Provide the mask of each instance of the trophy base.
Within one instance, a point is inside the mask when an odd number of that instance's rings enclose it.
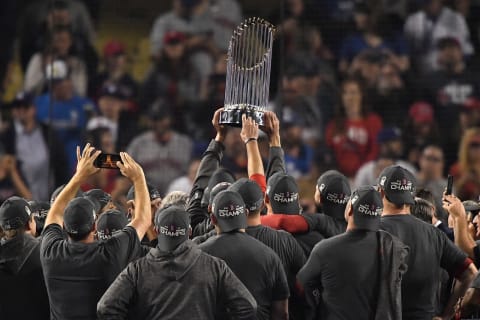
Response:
[[[240,108],[236,109],[225,110],[221,112],[220,117],[219,124],[226,125],[234,127],[242,127],[242,115],[245,114],[249,117],[253,118],[256,123],[260,126],[264,126],[265,122],[264,117],[264,111],[262,110],[260,111],[250,107],[246,107],[241,109]]]

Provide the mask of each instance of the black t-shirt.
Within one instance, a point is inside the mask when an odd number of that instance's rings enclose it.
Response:
[[[0,288],[0,319],[28,319],[47,320],[50,316],[48,296],[44,281],[40,259],[40,243],[38,239],[34,238],[30,235],[24,234],[2,243],[0,246]]]
[[[266,319],[270,319],[271,307],[272,302],[282,300],[288,299],[289,295],[289,291],[286,276],[281,261],[274,251],[259,241],[245,233],[239,232],[233,232],[229,233],[223,233],[217,236],[211,238],[199,246],[203,251],[213,256],[223,259],[254,297],[257,303],[257,315],[259,320]]]
[[[302,214],[309,226],[309,230],[318,231],[323,237],[328,238],[344,233],[346,229],[347,225],[346,221],[343,219],[336,219],[330,216],[323,213],[319,213],[315,214]]]
[[[435,308],[436,294],[438,290],[441,268],[454,275],[464,264],[467,256],[449,240],[445,234],[433,226],[422,221],[409,214],[400,214],[382,216],[381,228],[396,236],[410,248],[408,259],[408,269],[402,280],[402,301],[403,317],[406,319],[431,319],[435,314]]]
[[[317,244],[325,238],[318,232],[313,230],[305,233],[297,233],[293,235],[297,242],[303,250],[306,257],[307,256],[308,257],[316,244]]]
[[[103,294],[119,273],[125,268],[127,264],[138,256],[140,252],[140,243],[136,230],[132,227],[128,226],[104,242],[96,242],[88,244],[64,240],[62,229],[58,224],[51,224],[44,229],[41,247],[41,260],[50,300],[52,319],[95,319],[97,303]]]
[[[322,241],[316,245],[306,263],[297,276],[298,280],[304,287],[306,295],[313,295],[316,299],[316,306],[312,306],[312,312],[322,314],[312,315],[312,319],[336,320],[341,319],[372,319],[378,292],[377,287],[379,270],[378,243],[376,232],[360,230],[354,230]]]

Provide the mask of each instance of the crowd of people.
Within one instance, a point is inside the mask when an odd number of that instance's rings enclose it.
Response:
[[[269,106],[265,106],[264,127],[245,116],[241,128],[222,126],[218,120],[224,100],[229,38],[246,15],[239,0],[172,0],[170,8],[155,19],[150,31],[150,68],[141,80],[131,74],[132,57],[123,39],[109,39],[99,52],[95,43],[99,1],[75,0],[44,1],[7,1],[0,15],[9,26],[0,32],[6,48],[0,54],[0,87],[2,94],[12,61],[17,55],[23,74],[22,88],[11,101],[2,101],[0,131],[0,284],[5,288],[0,295],[0,319],[170,319],[427,319],[476,318],[480,301],[479,199],[480,193],[480,25],[480,3],[474,0],[289,0],[264,18],[276,25]],[[99,154],[121,154],[117,169],[100,169],[95,166]],[[447,173],[454,177],[453,195],[445,194]]]

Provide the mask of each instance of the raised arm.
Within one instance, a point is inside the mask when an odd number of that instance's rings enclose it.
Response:
[[[261,175],[265,175],[262,160],[258,146],[258,142],[259,126],[251,117],[246,117],[245,113],[242,116],[242,129],[240,133],[240,136],[243,142],[245,143],[247,152],[248,164],[247,168],[249,177],[256,174]]]
[[[82,183],[83,183],[92,175],[98,172],[101,169],[95,168],[93,164],[95,160],[101,152],[87,144],[81,153],[80,151],[80,147],[77,146],[77,165],[76,172],[57,197],[53,203],[51,208],[46,218],[45,227],[53,223],[63,225],[63,217],[65,208],[70,201],[75,197]]]
[[[277,172],[281,172],[286,173],[286,170],[284,158],[284,153],[281,147],[280,134],[280,129],[279,120],[275,113],[268,110],[265,114],[265,130],[268,136],[270,148],[269,161],[266,174],[267,179]]]
[[[443,202],[443,207],[451,216],[454,220],[454,228],[455,244],[471,258],[475,259],[474,249],[477,245],[470,235],[468,231],[468,225],[466,213],[462,203],[459,198],[452,195],[444,195]]]
[[[124,152],[119,153],[123,162],[117,162],[117,165],[120,169],[121,173],[132,182],[135,190],[135,206],[133,218],[129,225],[135,229],[140,240],[142,240],[150,226],[152,222],[152,216],[150,204],[150,199],[145,176],[143,170],[139,164],[135,162],[131,156]]]
[[[191,226],[193,230],[197,224],[209,217],[205,214],[204,210],[200,210],[202,197],[203,197],[204,191],[208,184],[210,178],[215,171],[219,166],[220,162],[223,157],[223,152],[224,148],[223,143],[227,130],[225,126],[219,124],[220,112],[224,109],[220,107],[215,113],[212,120],[212,124],[216,131],[216,135],[215,139],[211,141],[207,149],[204,153],[194,181],[192,189],[190,193],[187,209],[191,219]]]

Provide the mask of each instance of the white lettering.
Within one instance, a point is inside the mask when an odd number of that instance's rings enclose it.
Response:
[[[274,201],[282,203],[291,203],[297,200],[298,200],[298,193],[293,193],[288,192],[284,193],[275,193],[273,199]]]
[[[160,229],[160,233],[167,236],[174,237],[182,236],[186,235],[186,229],[184,228],[177,228],[176,226],[170,225],[172,226],[161,226]]]

